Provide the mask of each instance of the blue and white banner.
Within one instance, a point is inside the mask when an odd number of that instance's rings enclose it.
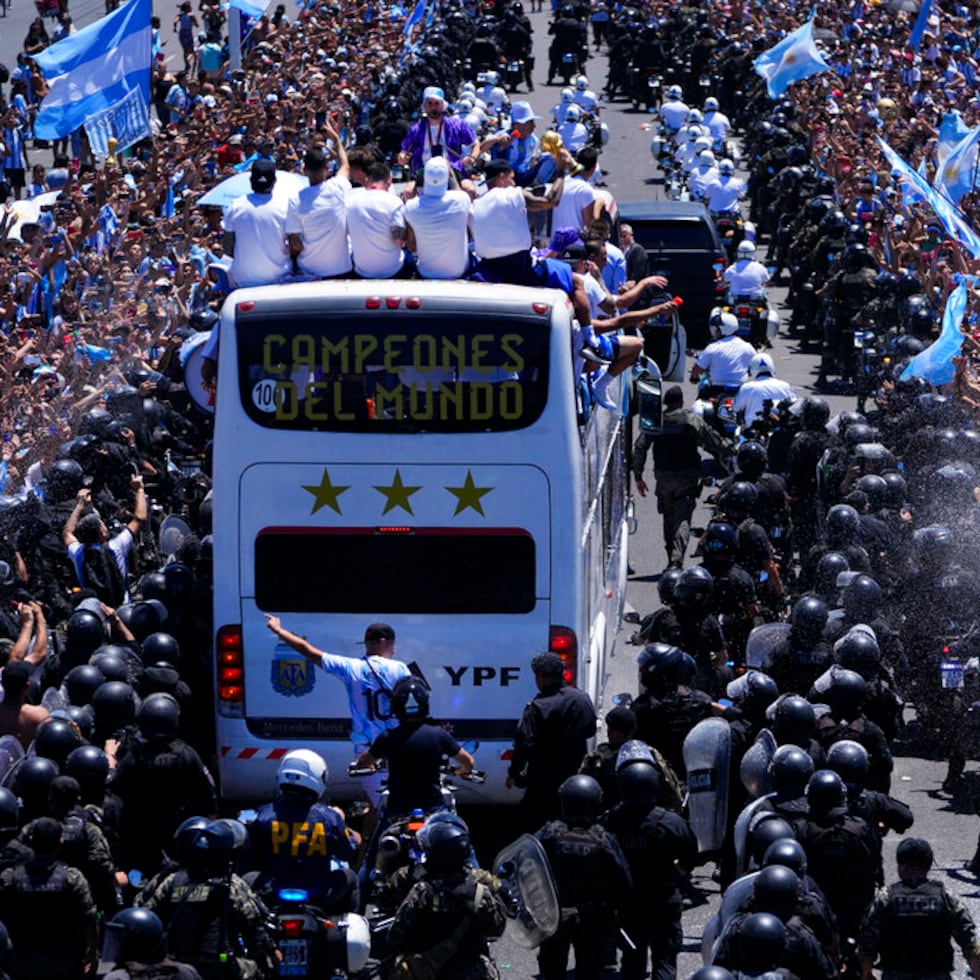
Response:
[[[771,98],[777,98],[783,94],[790,84],[831,68],[816,45],[813,36],[813,18],[756,58],[753,67],[756,73],[766,80],[768,93]]]
[[[122,151],[140,140],[152,135],[148,104],[139,89],[134,89],[125,96],[122,101],[106,109],[94,117],[86,121],[85,127],[94,155],[101,157],[109,157],[108,138],[113,137],[117,139],[116,153]]]
[[[978,141],[980,141],[980,125],[972,130],[951,150],[936,174],[933,183],[934,187],[954,204],[959,204],[960,199],[974,188],[978,163]]]
[[[147,122],[150,97],[151,37],[151,0],[128,0],[114,12],[33,56],[49,86],[49,91],[41,103],[34,127],[36,137],[49,140],[62,138],[94,120],[98,123],[106,112],[125,102],[128,108],[123,112],[126,119],[135,120],[129,100],[135,101],[137,92],[142,101]]]
[[[932,0],[923,0],[916,20],[909,38],[909,45],[916,51],[918,51],[930,17],[932,12]]]
[[[901,375],[901,381],[920,376],[935,386],[949,383],[953,380],[955,369],[951,359],[960,353],[964,338],[960,326],[968,304],[968,294],[966,284],[961,281],[947,298],[943,314],[940,336],[927,348],[912,359]]]
[[[248,16],[256,19],[261,17],[269,6],[270,0],[230,0],[229,7],[235,7]]]

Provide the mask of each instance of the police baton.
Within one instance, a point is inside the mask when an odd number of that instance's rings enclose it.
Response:
[[[632,952],[637,952],[637,947],[628,934],[623,928],[619,928],[619,936],[621,937],[624,949],[627,949]]]

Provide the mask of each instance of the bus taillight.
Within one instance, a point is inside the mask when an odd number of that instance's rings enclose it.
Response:
[[[216,637],[217,659],[218,701],[222,706],[241,705],[244,699],[244,679],[242,633],[241,624],[233,624],[220,627]]]
[[[575,685],[577,677],[577,638],[574,630],[568,627],[551,625],[549,636],[549,650],[559,655],[565,664],[563,678],[566,684]]]

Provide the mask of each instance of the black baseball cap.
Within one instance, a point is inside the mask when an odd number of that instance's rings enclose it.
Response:
[[[270,160],[259,159],[252,164],[250,175],[251,185],[254,191],[261,193],[270,192],[275,184],[276,180],[276,172],[275,163]]]
[[[514,167],[503,159],[492,159],[485,164],[484,171],[485,176],[487,180],[494,179],[503,174],[513,171]]]
[[[378,622],[370,624],[366,627],[363,640],[358,642],[362,644],[372,641],[382,640],[395,641],[395,630],[387,623]]]
[[[587,259],[588,253],[585,245],[580,243],[574,243],[567,246],[562,252],[560,257],[563,262],[574,263]]]

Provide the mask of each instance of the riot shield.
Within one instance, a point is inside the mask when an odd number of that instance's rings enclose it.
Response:
[[[528,950],[537,947],[556,932],[560,923],[560,910],[556,889],[547,856],[538,840],[529,834],[524,834],[498,854],[493,864],[494,872],[502,882],[502,896],[507,914],[507,928],[515,942]]]
[[[747,666],[765,671],[767,670],[775,653],[787,647],[791,628],[789,623],[776,622],[763,624],[752,629],[747,639],[745,659]]]
[[[158,536],[158,552],[168,558],[174,555],[182,545],[186,537],[191,534],[191,528],[184,519],[172,514],[166,517],[161,524]]]
[[[647,762],[659,768],[649,746],[643,741],[634,739],[626,742],[621,746],[617,755],[615,769],[617,773],[628,764],[635,762]]]
[[[767,727],[759,732],[754,742],[744,754],[740,766],[740,777],[744,787],[754,800],[771,792],[769,777],[769,765],[778,746],[775,738]]]
[[[720,848],[726,832],[728,809],[729,771],[731,756],[731,731],[728,723],[718,718],[709,718],[700,722],[688,733],[683,746],[683,757],[687,772],[689,820],[698,842],[700,852],[716,851]]]
[[[5,735],[0,738],[0,785],[8,785],[7,775],[15,769],[17,764],[24,755],[24,751],[18,739],[12,735]]]
[[[706,942],[702,943],[702,958],[706,964],[712,964],[717,953],[719,942],[733,918],[746,907],[753,896],[755,884],[759,872],[751,872],[740,877],[730,884],[723,894],[719,912],[715,919],[717,926],[706,956]],[[707,941],[707,929],[705,939]]]
[[[50,687],[45,690],[41,700],[41,706],[47,708],[50,713],[62,710],[67,707],[69,702],[67,698],[60,689]]]
[[[736,854],[736,875],[743,875],[747,868],[749,856],[748,851],[748,839],[753,817],[763,808],[765,804],[774,794],[770,793],[753,801],[743,808],[736,820],[734,831],[734,842]]]

